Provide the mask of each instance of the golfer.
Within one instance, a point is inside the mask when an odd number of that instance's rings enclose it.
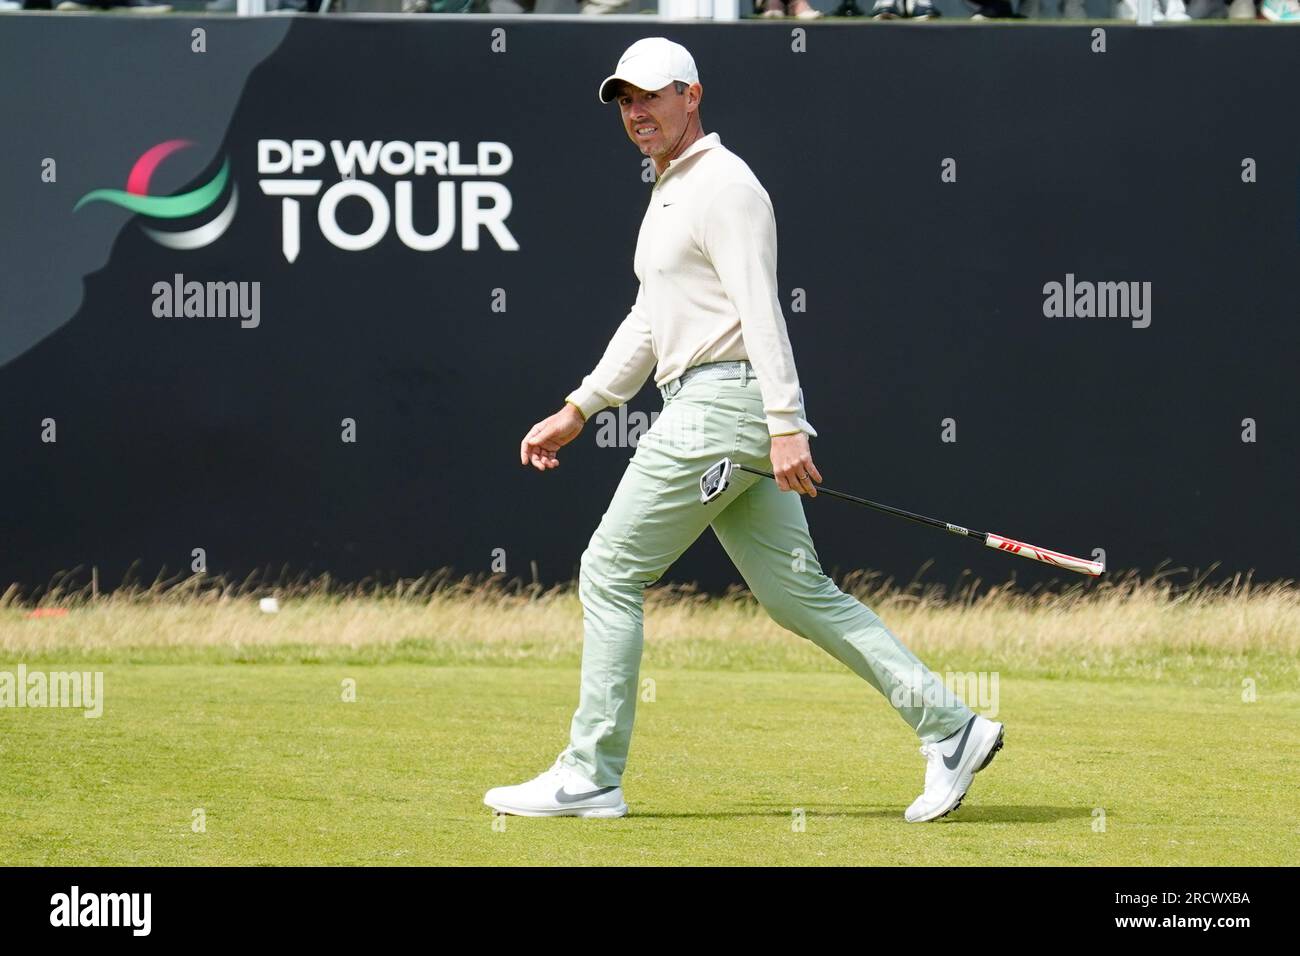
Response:
[[[593,413],[632,400],[652,370],[664,400],[663,411],[641,440],[581,560],[579,590],[585,619],[579,704],[572,720],[569,742],[550,770],[525,783],[491,789],[483,801],[498,812],[530,816],[621,817],[629,811],[621,788],[634,720],[643,643],[643,593],[710,526],[758,601],[778,624],[818,645],[881,692],[920,739],[927,762],[923,791],[904,813],[909,822],[937,819],[957,807],[977,773],[1002,745],[1003,726],[974,714],[889,631],[873,611],[842,591],[820,570],[800,496],[816,496],[821,476],[810,454],[809,437],[818,435],[809,423],[778,295],[776,222],[769,196],[746,163],[701,126],[702,89],[694,60],[683,46],[655,36],[632,44],[597,90],[602,103],[618,101],[625,135],[656,164],[657,177],[639,233],[633,268],[641,284],[634,304],[595,367],[557,413],[534,425],[521,442],[520,461],[543,472],[558,467],[557,450],[576,438]],[[775,482],[737,469],[725,493],[702,505],[699,477],[721,458],[773,471]]]

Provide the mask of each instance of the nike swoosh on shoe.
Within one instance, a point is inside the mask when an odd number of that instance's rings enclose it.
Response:
[[[949,770],[955,770],[959,766],[964,749],[976,719],[972,718],[967,724],[961,740],[951,756],[946,756],[943,758],[945,767]]]
[[[578,795],[570,794],[562,787],[556,792],[555,798],[557,803],[562,804],[570,804],[605,794],[614,790],[619,789],[615,786],[609,786]]]

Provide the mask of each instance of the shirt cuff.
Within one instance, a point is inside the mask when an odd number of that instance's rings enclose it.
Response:
[[[565,401],[576,406],[582,414],[585,420],[589,420],[593,415],[609,405],[609,401],[593,389],[586,389],[578,388],[565,397]]]
[[[817,437],[818,433],[806,419],[796,414],[776,415],[768,414],[766,420],[770,437],[778,437],[806,432],[810,437]]]

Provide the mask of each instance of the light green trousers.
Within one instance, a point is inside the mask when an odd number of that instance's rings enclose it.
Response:
[[[735,470],[728,490],[707,505],[700,503],[699,478],[722,457],[771,472],[770,443],[759,385],[751,376],[748,381],[693,379],[665,399],[663,411],[642,438],[581,561],[579,587],[584,624],[580,701],[571,723],[570,742],[560,756],[598,786],[619,785],[626,766],[638,694],[638,678],[643,646],[643,594],[710,525],[758,602],[778,624],[822,648],[881,692],[924,742],[938,741],[959,729],[974,715],[857,599],[842,592],[822,570],[809,534],[801,494],[780,491],[774,480]]]

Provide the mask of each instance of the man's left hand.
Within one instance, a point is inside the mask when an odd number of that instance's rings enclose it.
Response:
[[[817,492],[813,482],[822,482],[822,478],[811,458],[808,434],[800,433],[772,437],[770,456],[777,485],[782,492],[792,490],[816,498]]]

